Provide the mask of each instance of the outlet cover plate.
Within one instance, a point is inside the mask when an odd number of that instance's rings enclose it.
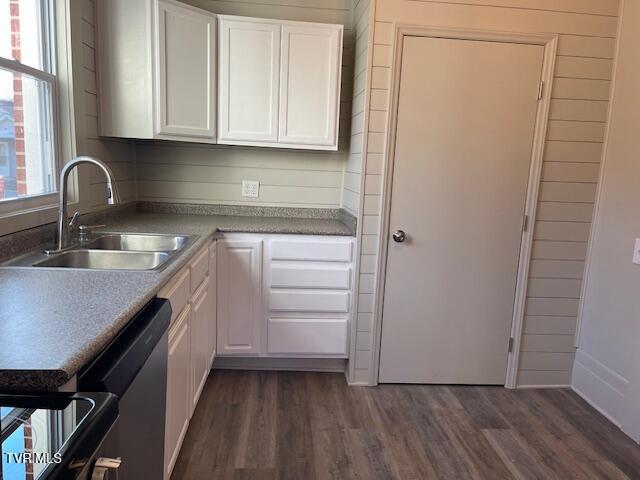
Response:
[[[252,181],[242,180],[242,197],[251,197],[255,198],[259,196],[259,181]]]
[[[640,265],[640,238],[636,238],[635,242],[633,258],[633,263],[636,264]]]

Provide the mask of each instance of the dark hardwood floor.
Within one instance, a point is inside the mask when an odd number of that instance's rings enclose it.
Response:
[[[292,372],[218,371],[210,376],[196,410],[172,476],[173,480],[228,479],[431,479],[640,479],[640,447],[570,390],[509,390],[497,387],[383,385],[375,388],[348,387],[342,374]]]

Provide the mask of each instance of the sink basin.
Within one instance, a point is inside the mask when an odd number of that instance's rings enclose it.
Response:
[[[1,266],[36,267],[140,271],[151,270],[160,270],[164,268],[174,259],[178,257],[180,251],[198,238],[197,235],[132,233],[106,232],[96,232],[91,239],[85,242],[76,242],[67,250],[57,253],[47,254],[41,250],[33,251],[20,256],[2,264]]]
[[[67,251],[37,262],[32,265],[35,267],[55,267],[74,268],[95,269],[118,270],[151,270],[159,268],[162,265],[170,258],[170,253],[164,252],[124,251],[82,249],[84,250],[73,250]]]
[[[89,249],[100,250],[132,251],[145,252],[174,252],[183,248],[189,239],[189,236],[154,234],[125,234],[107,233],[83,245],[83,248]]]

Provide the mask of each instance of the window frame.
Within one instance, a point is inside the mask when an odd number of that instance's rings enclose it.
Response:
[[[62,166],[61,158],[59,89],[58,64],[57,59],[59,50],[56,40],[60,37],[57,33],[58,19],[56,8],[57,1],[52,0],[39,0],[42,17],[41,28],[43,55],[43,71],[15,60],[0,56],[0,68],[22,74],[47,83],[50,91],[50,108],[53,164],[52,175],[52,192],[5,199],[0,200],[0,221],[30,213],[42,213],[57,206],[59,191],[58,179]],[[21,221],[16,224],[14,228],[0,228],[0,235],[24,228],[28,228],[32,222]],[[44,223],[37,219],[35,223]],[[41,220],[43,215],[36,215]]]
[[[8,165],[9,147],[9,143],[5,141],[0,141],[0,167],[3,166]],[[4,158],[4,163],[2,160],[3,156]]]

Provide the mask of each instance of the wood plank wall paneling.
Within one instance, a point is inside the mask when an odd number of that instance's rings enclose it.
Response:
[[[363,234],[361,257],[361,273],[375,274],[377,264],[378,226],[380,222],[382,173],[384,163],[392,56],[394,45],[394,23],[443,27],[526,32],[552,32],[559,35],[555,77],[551,90],[552,101],[537,215],[524,329],[523,348],[518,381],[520,385],[569,384],[573,357],[573,345],[580,288],[605,132],[618,19],[619,2],[615,0],[379,0],[376,5],[374,30],[372,80],[369,110],[369,136],[365,159],[365,185],[363,210],[368,228]],[[358,328],[368,332],[373,321],[374,279],[369,277],[361,286],[358,310]],[[365,349],[362,342],[357,342],[359,346],[355,359],[355,373],[351,381],[365,383],[371,381],[372,348]]]
[[[78,154],[94,156],[106,162],[112,169],[115,175],[119,193],[123,202],[135,200],[135,172],[129,141],[101,138],[98,134],[98,117],[95,28],[95,0],[82,0],[81,21],[81,65],[82,73],[80,77],[82,85],[82,95],[80,99],[76,99],[77,106],[82,112],[82,123],[76,126],[78,131]],[[89,185],[87,191],[90,198],[81,200],[88,205],[91,210],[101,209],[106,206],[106,185],[105,178],[100,170],[92,166],[84,166]]]
[[[362,157],[364,137],[366,94],[369,70],[368,66],[369,50],[368,42],[369,34],[370,0],[353,0],[353,20],[355,40],[355,56],[353,73],[351,125],[349,148],[347,161],[345,165],[341,205],[348,211],[355,215],[359,213],[360,205],[361,177],[363,161]]]
[[[333,208],[339,208],[342,202],[343,182],[350,140],[351,99],[354,86],[355,28],[352,24],[351,0],[183,0],[187,3],[215,13],[277,19],[341,24],[345,26],[341,93],[339,152],[310,152],[299,150],[236,147],[209,145],[183,144],[168,142],[137,142],[135,147],[138,199],[144,200],[185,203],[208,203]],[[241,183],[243,179],[260,181],[260,195],[256,200],[241,196]]]

